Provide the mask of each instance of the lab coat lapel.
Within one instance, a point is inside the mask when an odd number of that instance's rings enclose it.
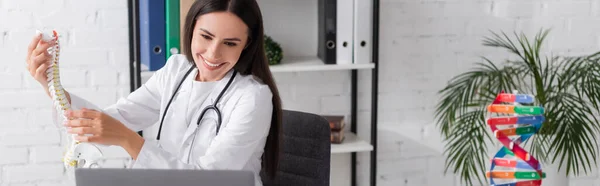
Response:
[[[174,99],[168,111],[166,116],[165,121],[163,128],[162,139],[173,139],[168,141],[160,140],[164,148],[172,148],[169,150],[176,150],[175,147],[177,147],[178,142],[182,139],[181,135],[181,131],[184,131],[188,126],[177,124],[174,122],[166,122],[169,121],[186,122],[186,114],[188,111],[187,103],[186,102],[190,96],[191,90],[190,76],[182,77],[175,78],[179,81],[176,81],[170,91],[172,93],[168,96],[174,96]],[[180,81],[182,81],[184,77],[185,80],[178,91],[173,95],[172,95]]]
[[[226,75],[214,88],[211,92],[207,98],[203,103],[199,110],[197,110],[186,112],[193,116],[183,137],[183,142],[179,144],[183,146],[179,148],[186,151],[183,152],[187,152],[189,147],[185,147],[191,145],[192,138],[195,131],[198,127],[197,122],[200,115],[203,109],[210,105],[214,103],[220,93],[226,85],[233,73],[233,69],[226,74]],[[222,102],[226,94],[232,89],[234,83],[233,81],[229,88],[223,95],[221,99],[217,105],[217,107],[221,108]],[[213,113],[212,111],[208,111],[205,115],[205,117]],[[198,131],[199,134],[195,134],[198,135],[205,134],[205,132]],[[207,131],[213,133],[217,131]]]

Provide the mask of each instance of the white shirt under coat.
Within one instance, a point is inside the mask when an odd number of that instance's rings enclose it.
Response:
[[[230,86],[217,105],[222,115],[222,124],[218,135],[215,135],[217,120],[216,113],[211,110],[207,112],[198,129],[193,147],[191,147],[193,133],[197,126],[197,119],[203,109],[214,101],[232,75],[233,69],[221,80],[216,82],[193,82],[198,72],[195,68],[188,76],[172,102],[164,120],[160,141],[146,139],[137,158],[130,167],[135,168],[172,169],[206,169],[249,170],[255,173],[255,185],[262,185],[259,174],[261,167],[261,159],[271,122],[272,108],[272,94],[268,86],[251,75],[244,76],[238,73]],[[164,67],[156,71],[152,77],[138,89],[127,96],[119,99],[117,103],[101,110],[96,106],[76,95],[71,93],[71,100],[73,109],[88,108],[99,110],[119,120],[133,131],[140,131],[159,123],[166,106],[176,87],[191,66],[184,55],[179,54],[171,56]],[[193,148],[189,163],[187,162],[189,148]]]

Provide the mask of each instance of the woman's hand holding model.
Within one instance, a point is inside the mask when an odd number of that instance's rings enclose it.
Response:
[[[43,89],[44,89],[48,96],[50,96],[48,88],[48,80],[47,76],[46,71],[50,65],[51,58],[51,54],[46,51],[50,48],[56,44],[52,41],[53,42],[46,42],[41,39],[43,35],[37,34],[28,46],[28,50],[26,60],[26,68],[32,77],[41,84]]]
[[[119,121],[102,112],[84,108],[80,110],[70,111],[66,111],[66,116],[70,118],[75,118],[65,122],[64,125],[69,128],[66,132],[79,135],[75,139],[82,142],[89,142],[107,145],[116,145],[122,147],[135,159],[142,146],[144,141],[142,137],[135,132],[129,129]]]
[[[115,145],[123,147],[135,160],[145,140],[135,132],[127,128],[124,124],[108,115],[96,110],[84,108],[80,110],[69,110],[65,113],[68,118],[73,118],[64,122],[64,126],[68,128],[67,132],[71,134],[78,134],[76,140],[83,142],[91,142],[106,145]],[[48,79],[46,71],[50,65],[52,56],[46,51],[51,47],[55,45],[55,42],[46,42],[42,40],[41,33],[34,37],[29,45],[26,60],[26,68],[32,77],[41,84],[47,95],[50,97],[48,85]],[[69,93],[65,89],[65,94],[69,102],[71,102]]]

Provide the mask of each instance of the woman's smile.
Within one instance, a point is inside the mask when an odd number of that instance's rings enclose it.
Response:
[[[203,66],[209,70],[214,70],[218,69],[223,66],[227,62],[211,62],[207,60],[201,55],[199,55],[200,58],[203,62]]]

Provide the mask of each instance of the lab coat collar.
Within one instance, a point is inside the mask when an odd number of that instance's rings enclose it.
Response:
[[[232,76],[235,69],[231,69],[215,86],[211,92],[208,97],[209,98],[205,100],[203,104],[203,108],[206,106],[213,104],[216,100],[218,96],[225,87]],[[235,81],[235,79],[234,79],[231,84],[230,86],[223,95],[221,99],[217,105],[220,109],[223,104],[223,100],[226,95],[226,94],[230,92]]]
[[[213,104],[216,99],[231,78],[233,74],[234,70],[232,69],[220,80],[211,92],[200,108],[200,110],[192,111],[190,112],[194,112],[192,120],[190,121],[182,139],[183,139],[183,143],[180,143],[180,150],[186,150],[181,152],[187,152],[187,149],[183,149],[184,145],[190,143],[194,133],[198,126],[197,121],[198,121],[198,117],[204,108],[208,106]],[[221,98],[217,104],[217,108],[221,109],[226,99],[226,95],[234,89],[235,79],[234,80],[226,91]],[[214,113],[213,111],[210,111],[205,114],[207,116]],[[214,134],[216,131],[211,130],[209,134]]]

